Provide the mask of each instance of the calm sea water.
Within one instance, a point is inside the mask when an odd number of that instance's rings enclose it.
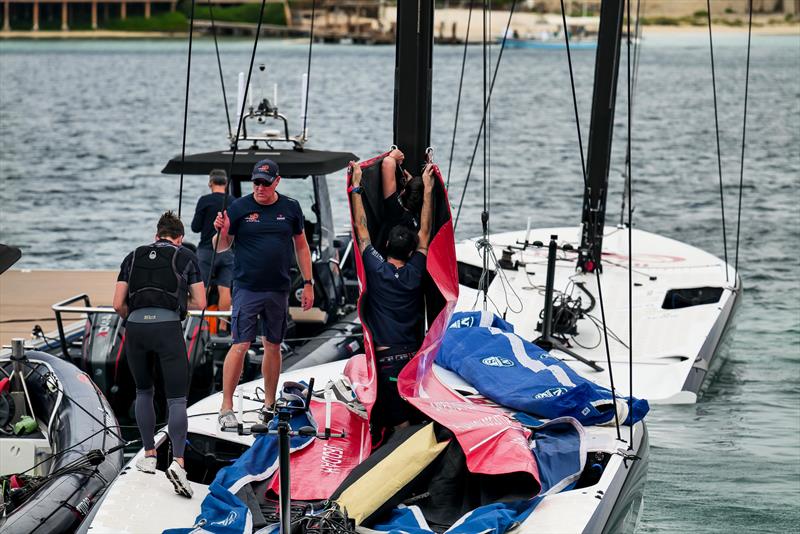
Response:
[[[728,363],[697,405],[655,407],[649,416],[652,450],[641,532],[782,532],[800,529],[800,223],[800,37],[753,37],[739,265],[746,290]],[[4,42],[0,42],[0,241],[22,247],[24,268],[115,268],[129,248],[151,238],[158,213],[178,207],[178,177],[159,174],[166,160],[180,152],[187,48],[184,41]],[[665,34],[644,39],[634,110],[633,164],[636,225],[723,254],[709,52],[706,34]],[[493,231],[521,228],[529,215],[538,227],[579,223],[581,202],[580,163],[565,53],[507,49],[498,75],[491,116],[491,218]],[[393,49],[389,47],[314,46],[308,123],[314,148],[352,151],[364,159],[385,150],[392,142]],[[737,189],[742,128],[746,33],[715,37],[721,147],[730,258],[735,250]],[[186,152],[215,150],[225,147],[226,122],[212,41],[195,42]],[[261,42],[256,61],[268,64],[268,80],[255,79],[256,88],[280,84],[279,105],[299,130],[300,76],[305,71],[307,47],[301,43]],[[432,141],[441,167],[448,168],[462,48],[436,47]],[[480,48],[472,47],[469,54],[452,174],[451,197],[460,196],[480,118],[482,70]],[[625,60],[623,56],[608,219],[618,221],[625,138]],[[480,149],[458,230],[459,238],[478,233],[483,173]],[[582,131],[587,136],[594,54],[583,52],[574,57]],[[221,45],[228,94],[234,94],[236,73],[247,68],[252,43],[226,40]],[[183,212],[190,215],[197,196],[205,192],[205,177],[185,177]],[[338,225],[346,221],[341,175],[329,178]]]

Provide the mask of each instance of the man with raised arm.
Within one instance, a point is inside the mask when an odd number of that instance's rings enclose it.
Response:
[[[280,347],[287,328],[291,260],[295,255],[304,280],[301,302],[303,310],[311,309],[314,301],[311,254],[304,232],[304,219],[301,207],[296,200],[278,193],[276,189],[280,181],[277,164],[270,160],[262,160],[256,164],[252,172],[253,194],[239,198],[230,205],[226,213],[219,213],[214,224],[218,232],[212,243],[218,242],[218,252],[234,247],[234,271],[232,309],[232,345],[226,356],[223,368],[223,399],[218,419],[222,431],[237,429],[238,422],[233,411],[233,393],[240,379],[245,355],[255,339],[259,315],[261,318],[261,332],[264,349],[262,372],[264,379],[264,404],[260,416],[263,421],[272,420],[277,385],[282,363]]]
[[[401,399],[397,390],[397,376],[404,366],[415,354],[422,342],[423,300],[422,283],[432,226],[432,200],[433,186],[432,165],[427,165],[423,173],[424,191],[419,230],[416,234],[405,225],[399,224],[390,229],[385,245],[386,259],[372,245],[362,198],[361,169],[355,162],[351,162],[352,180],[348,190],[351,202],[358,248],[362,255],[367,281],[366,300],[362,317],[372,333],[378,376],[378,396],[374,413],[380,425],[384,427],[397,429],[408,425],[411,413],[409,405]]]

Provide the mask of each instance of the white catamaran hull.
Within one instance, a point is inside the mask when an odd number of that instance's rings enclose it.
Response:
[[[633,230],[633,389],[629,382],[628,229],[607,227],[603,241],[602,290],[613,375],[618,392],[646,399],[652,403],[695,403],[724,358],[726,342],[732,329],[735,310],[741,295],[741,283],[735,270],[720,259],[693,246],[640,230]],[[488,309],[503,316],[515,326],[516,334],[533,341],[542,334],[536,329],[544,304],[547,263],[547,245],[551,235],[557,235],[559,245],[568,243],[577,248],[580,242],[580,227],[532,229],[527,237],[529,242],[540,241],[546,246],[540,248],[529,245],[522,250],[526,232],[513,232],[490,235],[490,241],[497,258],[501,258],[504,249],[511,246],[513,268],[499,268],[504,276],[494,275],[488,291]],[[560,292],[571,286],[571,294],[582,299],[582,308],[586,309],[593,297],[596,302],[590,313],[597,321],[584,318],[577,322],[577,334],[570,338],[569,348],[579,355],[598,364],[604,371],[597,371],[557,350],[551,352],[594,382],[610,387],[596,274],[576,272],[576,254],[559,251],[556,265],[554,290]],[[476,280],[483,262],[475,238],[457,243],[456,248],[462,285],[464,270],[472,270],[471,280]],[[483,306],[483,295],[475,283],[460,286],[458,310],[468,310]],[[694,290],[681,294],[692,296],[698,302],[713,300],[713,302],[692,304],[674,290]],[[581,283],[592,297],[576,286]]]
[[[616,430],[612,427],[585,427],[586,453],[599,452],[611,455],[598,482],[592,486],[560,493],[545,497],[532,514],[519,528],[518,532],[586,532],[617,531],[620,525],[626,525],[625,530],[630,531],[639,510],[647,461],[647,433],[643,422],[634,425],[634,448],[629,452],[642,458],[633,462],[620,453],[627,450],[627,442],[616,440]],[[190,500],[177,495],[162,471],[150,475],[139,472],[132,466],[138,455],[125,468],[109,489],[102,503],[98,505],[86,531],[95,534],[154,532],[169,528],[191,527],[199,513],[202,500],[208,492],[208,486],[193,481],[194,498]],[[189,441],[218,440],[226,443],[229,449],[249,447],[253,442],[254,437],[219,431],[216,416],[221,400],[221,394],[214,394],[189,408]],[[282,374],[281,380],[307,380],[313,376],[316,384],[323,384],[342,373],[346,362],[335,362]],[[474,390],[456,376],[435,366],[436,372],[442,380],[458,390],[469,391]],[[259,402],[243,400],[244,420],[255,423]],[[254,397],[256,387],[262,385],[259,380],[239,386],[245,397]],[[156,436],[157,449],[168,439],[162,431]],[[622,439],[628,440],[630,427],[621,427]]]

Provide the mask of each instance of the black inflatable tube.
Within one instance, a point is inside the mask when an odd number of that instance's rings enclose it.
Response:
[[[52,392],[46,383],[45,376],[52,371],[58,380],[58,386],[64,393],[51,427],[50,443],[55,453],[70,449],[53,460],[51,473],[81,458],[91,450],[107,451],[121,444],[118,424],[109,404],[87,375],[70,363],[49,354],[28,350],[25,368],[31,371],[26,382],[34,409],[38,416],[48,421],[58,398],[58,390]],[[123,453],[121,449],[106,456],[99,465],[59,476],[43,486],[7,517],[0,519],[0,533],[18,533],[71,532],[77,529],[123,467]],[[10,370],[12,363],[5,358],[0,364],[5,370]]]

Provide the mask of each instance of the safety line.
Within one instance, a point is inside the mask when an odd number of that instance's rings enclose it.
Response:
[[[482,132],[486,122],[487,108],[484,107],[482,119],[479,129],[478,135],[476,137],[466,179],[462,191],[456,216],[453,227],[455,232],[456,231],[460,215],[475,159]],[[514,0],[511,6],[505,32],[504,32],[500,50],[498,56],[493,74],[491,83],[488,94],[487,105],[491,100],[493,90],[497,75],[499,71],[499,67],[504,51],[511,20],[518,0]]]
[[[179,193],[178,217],[180,220],[182,209],[182,196],[184,180],[184,171],[185,157],[186,139],[188,116],[189,91],[190,85],[191,63],[193,38],[195,0],[192,0],[191,4],[190,17],[189,40],[187,65],[185,91],[184,113],[181,156],[181,167]]]
[[[744,165],[746,126],[749,80],[752,22],[752,0],[749,0],[749,16],[748,31],[747,54],[746,67],[745,88],[742,135],[740,173],[738,202],[737,223],[736,239],[735,260],[735,272],[738,274],[739,247],[740,241],[741,215]]]
[[[471,25],[471,21],[474,3],[474,0],[471,0],[469,4],[469,9],[466,34],[462,59],[461,69],[455,114],[453,130],[446,183],[446,187],[449,191],[449,186],[452,167],[453,158],[461,100],[467,53],[469,42],[469,36]]]
[[[232,132],[230,116],[228,107],[227,98],[220,56],[214,15],[211,0],[208,0],[208,5],[212,31],[215,46],[216,56],[222,91],[224,106],[226,117],[229,138],[232,137]]]
[[[723,183],[721,155],[719,135],[718,110],[715,75],[715,69],[712,32],[711,11],[710,0],[707,0],[709,42],[711,65],[713,96],[714,106],[715,128],[718,167],[720,200],[723,237],[726,282],[729,282],[728,265],[727,237],[725,217]]]

